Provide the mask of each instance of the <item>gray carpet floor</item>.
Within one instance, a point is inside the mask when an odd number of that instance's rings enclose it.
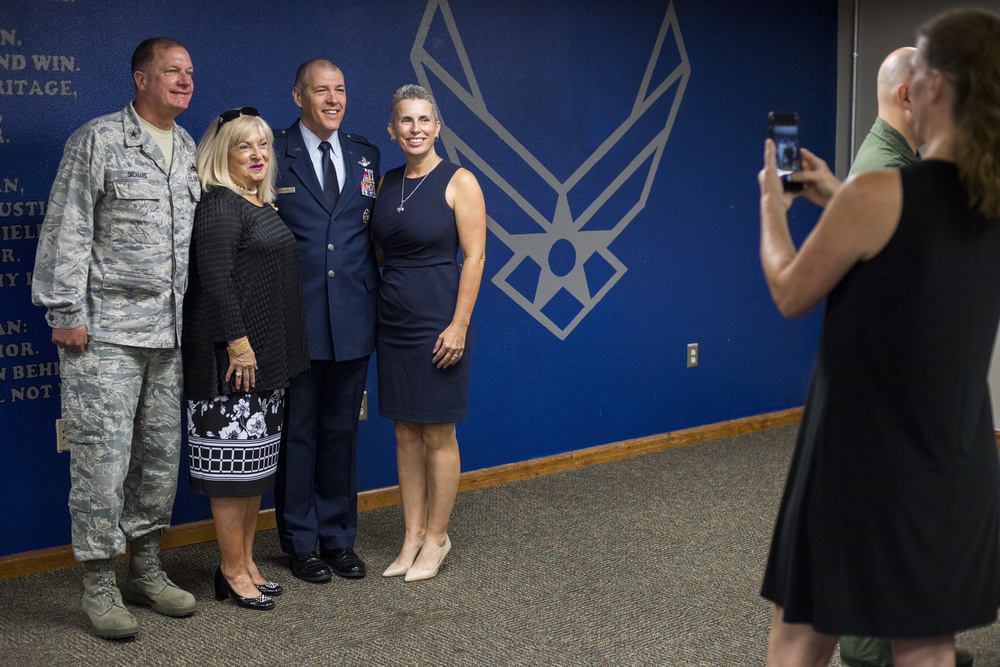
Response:
[[[317,585],[297,581],[286,570],[274,530],[258,534],[256,558],[264,574],[280,581],[287,590],[272,613],[244,610],[213,600],[212,577],[218,561],[214,542],[165,551],[162,560],[173,579],[198,597],[199,611],[188,619],[168,619],[142,607],[132,607],[141,625],[137,639],[111,642],[88,635],[80,618],[81,567],[0,581],[0,660],[6,665],[58,666],[225,665],[557,665],[762,665],[770,612],[758,589],[795,432],[795,426],[767,430],[460,494],[450,533],[454,546],[437,579],[412,584],[379,576],[395,555],[401,540],[402,518],[398,506],[361,514],[357,549],[371,569],[366,579]],[[977,667],[1000,667],[1000,623],[960,635],[960,642],[975,651]]]

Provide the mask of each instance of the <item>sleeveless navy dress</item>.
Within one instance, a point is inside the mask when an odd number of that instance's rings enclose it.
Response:
[[[928,160],[901,169],[903,201],[901,217],[892,239],[876,257],[856,264],[829,295],[815,370],[775,530],[761,594],[784,608],[785,622],[812,624],[818,632],[908,639],[944,635],[995,621],[1000,600],[1000,475],[988,384],[988,370],[1000,314],[1000,220],[987,220],[970,210],[954,163]]]
[[[446,187],[459,167],[443,160],[425,178],[403,179],[405,165],[385,173],[374,209],[372,231],[384,254],[383,276],[378,298],[377,363],[380,415],[391,419],[419,423],[450,423],[463,420],[466,415],[472,339],[470,327],[462,360],[447,368],[439,370],[432,361],[434,346],[438,337],[451,322],[455,310],[460,273],[457,260],[459,242],[454,213],[445,200]],[[406,197],[402,212],[398,212],[404,180]]]

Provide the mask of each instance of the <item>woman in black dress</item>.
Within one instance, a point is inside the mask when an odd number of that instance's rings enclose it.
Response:
[[[246,107],[225,112],[210,124],[197,149],[197,168],[204,192],[195,214],[190,263],[190,281],[184,304],[183,350],[191,487],[209,497],[222,561],[214,577],[217,599],[232,597],[239,606],[265,610],[275,607],[271,596],[282,593],[281,586],[262,577],[253,559],[252,551],[262,494],[273,488],[284,412],[284,391],[290,378],[308,368],[308,357],[295,240],[273,207],[276,167],[271,155],[272,133],[255,109]]]
[[[925,139],[922,162],[902,168],[861,174],[841,186],[823,162],[803,149],[804,170],[793,177],[805,184],[803,194],[826,210],[799,250],[794,249],[785,215],[794,197],[781,191],[773,142],[767,141],[761,174],[761,260],[773,299],[786,317],[804,313],[828,296],[816,367],[771,546],[761,594],[774,603],[767,665],[827,665],[839,634],[891,637],[895,666],[954,665],[954,633],[995,621],[1000,598],[1000,478],[987,377],[1000,311],[1000,17],[977,10],[955,10],[938,16],[920,30],[909,88],[916,133]]]
[[[452,545],[446,531],[457,493],[460,464],[455,422],[465,418],[471,348],[470,319],[480,286],[485,259],[486,217],[483,194],[473,174],[438,157],[434,145],[441,128],[439,112],[429,90],[410,84],[397,90],[392,100],[389,133],[404,153],[406,164],[385,174],[380,184],[372,221],[372,233],[384,268],[378,303],[377,359],[380,414],[395,420],[398,474],[406,533],[400,554],[382,575],[404,576],[407,582],[434,578]],[[459,249],[464,259],[460,266],[457,259]]]

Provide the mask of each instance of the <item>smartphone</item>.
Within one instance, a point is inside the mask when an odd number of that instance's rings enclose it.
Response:
[[[771,112],[768,116],[768,129],[770,138],[775,142],[777,151],[777,163],[778,173],[782,179],[784,190],[788,192],[798,192],[802,190],[802,184],[791,181],[789,177],[790,173],[802,170],[800,152],[798,113],[781,113]]]

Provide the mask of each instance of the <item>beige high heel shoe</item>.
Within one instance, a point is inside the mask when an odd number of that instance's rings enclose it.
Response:
[[[382,577],[393,577],[405,575],[408,570],[412,567],[412,563],[408,566],[401,565],[398,561],[398,556],[383,573]],[[419,549],[414,557],[414,562],[419,555]]]
[[[434,568],[430,569],[423,569],[409,568],[406,572],[404,578],[404,582],[415,582],[434,578],[438,573],[445,557],[447,556],[451,549],[451,545],[450,536],[446,536],[446,542],[443,548],[438,561]]]
[[[395,559],[382,574],[383,577],[395,577],[405,575],[410,567],[399,564]]]

